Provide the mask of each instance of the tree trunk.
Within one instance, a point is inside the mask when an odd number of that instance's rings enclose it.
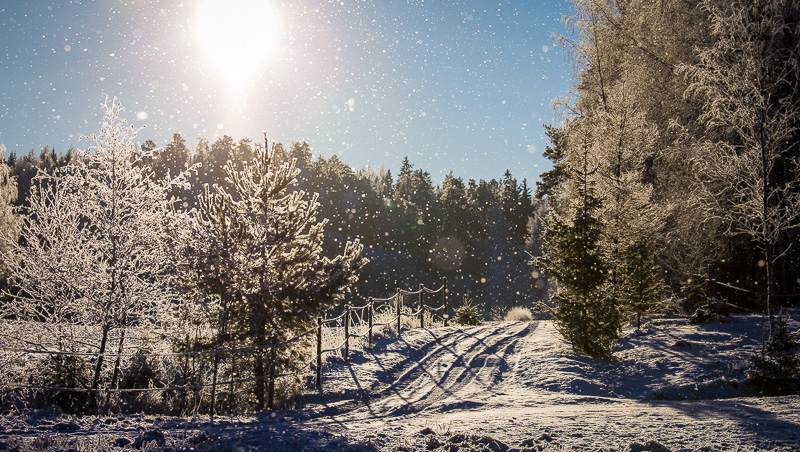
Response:
[[[104,354],[106,350],[108,338],[108,334],[110,330],[110,325],[106,323],[102,327],[100,349],[99,347],[98,357],[90,389],[93,391],[89,394],[87,410],[91,410],[92,409],[99,410],[99,403],[97,400],[97,392],[99,385],[100,377],[104,362]]]
[[[111,384],[111,388],[116,388],[120,368],[121,360],[121,356],[123,352],[123,348],[125,336],[125,327],[121,328],[120,338],[118,346],[117,355],[115,362]]]
[[[766,265],[765,263],[767,276],[766,287],[766,305],[769,322],[769,336],[771,339],[773,333],[774,313],[773,299],[775,292],[775,260],[773,248],[773,244],[769,243],[765,246]]]
[[[190,335],[187,331],[186,338],[186,345],[184,351],[188,353],[184,356],[183,371],[183,385],[186,386],[189,381],[189,357],[188,352],[193,349],[190,346]],[[187,414],[187,404],[188,394],[185,388],[181,392],[180,411],[179,411],[182,416]]]
[[[216,404],[215,406],[216,397],[216,390],[218,370],[219,360],[219,353],[214,353],[214,358],[212,376],[212,387],[210,405],[210,421],[213,425],[214,419]]]
[[[266,375],[265,360],[262,352],[256,352],[254,358],[255,361],[254,366],[254,377],[256,378],[255,383],[254,393],[257,403],[256,407],[258,411],[264,411],[266,404],[266,396],[267,386],[263,377]]]

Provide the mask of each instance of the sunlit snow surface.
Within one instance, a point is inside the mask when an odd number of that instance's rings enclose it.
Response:
[[[694,325],[683,319],[659,318],[648,322],[641,331],[627,330],[611,361],[599,361],[574,355],[549,322],[498,323],[477,327],[403,331],[402,338],[380,338],[373,352],[354,352],[349,364],[335,359],[325,367],[322,393],[311,390],[295,409],[254,416],[222,418],[212,427],[205,420],[141,417],[66,420],[37,415],[4,418],[0,441],[6,442],[12,434],[78,436],[85,438],[104,433],[110,442],[119,437],[136,438],[140,426],[146,430],[159,426],[166,436],[166,446],[177,449],[294,451],[299,450],[507,450],[658,450],[663,451],[800,450],[800,396],[754,397],[752,390],[732,382],[744,380],[747,361],[760,344],[761,316],[735,316],[732,322]],[[63,422],[73,422],[72,429],[64,433]],[[798,329],[798,321],[790,322],[792,330]]]

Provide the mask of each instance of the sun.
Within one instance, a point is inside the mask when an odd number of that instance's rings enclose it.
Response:
[[[199,7],[197,19],[196,37],[204,55],[230,88],[242,89],[268,58],[276,52],[279,21],[277,13],[267,0],[204,0]]]

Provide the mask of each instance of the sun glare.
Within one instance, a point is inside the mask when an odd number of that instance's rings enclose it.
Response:
[[[243,89],[248,81],[276,50],[278,15],[267,0],[204,0],[200,6],[197,23],[197,39],[208,61],[223,78],[228,86],[234,89]]]

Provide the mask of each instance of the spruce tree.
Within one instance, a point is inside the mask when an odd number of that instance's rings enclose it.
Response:
[[[624,276],[620,292],[621,297],[624,301],[622,308],[630,313],[636,320],[637,329],[641,328],[641,319],[643,315],[655,313],[664,296],[665,288],[662,282],[659,267],[654,263],[655,243],[652,238],[644,237],[638,237],[634,242],[626,245],[623,251],[621,272]]]
[[[616,343],[621,325],[621,318],[618,310],[607,292],[607,271],[600,244],[603,234],[603,224],[600,218],[602,203],[590,178],[594,172],[589,163],[588,147],[584,139],[582,166],[569,168],[575,177],[570,180],[567,196],[560,208],[552,210],[544,222],[543,246],[544,255],[533,260],[533,266],[543,271],[556,282],[556,287],[551,296],[553,318],[559,331],[570,342],[575,351],[593,356],[608,356],[612,346]]]

